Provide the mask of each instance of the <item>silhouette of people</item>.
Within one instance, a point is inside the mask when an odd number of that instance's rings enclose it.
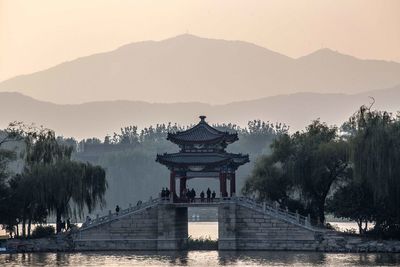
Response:
[[[202,202],[204,202],[205,195],[204,191],[201,191],[200,195],[201,201]]]
[[[67,231],[71,229],[71,225],[70,218],[68,218],[66,222],[66,229]]]
[[[184,201],[187,196],[187,189],[185,188],[183,188],[181,195],[181,197]]]
[[[192,201],[190,202],[195,202],[196,193],[194,189],[195,188],[192,188],[191,193],[191,199]]]
[[[164,186],[161,191],[161,198],[163,201],[166,197],[166,192],[164,188]]]
[[[212,196],[212,202],[213,202],[216,196],[216,194],[214,190],[213,189]]]
[[[211,195],[211,191],[209,187],[206,192],[207,196],[207,202],[210,202]]]
[[[167,187],[165,190],[165,196],[168,200],[170,197],[170,193],[171,193],[169,189]]]
[[[186,198],[187,202],[190,202],[191,200],[191,190],[187,189],[186,192]]]
[[[115,208],[116,214],[117,215],[118,215],[120,210],[120,209],[119,205],[116,205],[116,210]]]
[[[63,231],[65,231],[66,227],[66,223],[64,219],[61,223],[61,231],[65,230]]]

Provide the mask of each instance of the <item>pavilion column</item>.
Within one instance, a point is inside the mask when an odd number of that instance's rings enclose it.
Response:
[[[180,196],[181,198],[184,197],[183,194],[183,192],[186,187],[186,183],[187,179],[186,176],[184,176],[180,178]]]
[[[235,195],[236,193],[236,189],[235,176],[236,176],[234,171],[231,175],[230,173],[230,195],[231,197]]]
[[[171,170],[170,175],[170,190],[171,198],[173,198],[176,192],[176,184],[175,180],[176,174],[174,170]]]
[[[220,191],[219,189],[220,193],[221,198],[223,195],[223,175],[221,171],[219,174],[219,175]]]
[[[220,173],[220,192],[222,197],[227,197],[227,188],[226,177],[226,173]]]

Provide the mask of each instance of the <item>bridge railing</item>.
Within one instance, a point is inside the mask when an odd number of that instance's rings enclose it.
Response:
[[[172,203],[177,204],[181,204],[179,203],[186,204],[205,204],[216,203],[216,204],[220,202],[220,198],[209,198],[211,199],[203,198],[196,198],[189,200],[186,198],[175,198]],[[169,198],[161,198],[161,201],[166,202],[171,202],[172,200]]]
[[[120,210],[117,214],[117,212],[112,213],[110,209],[108,215],[101,216],[101,218],[98,214],[95,219],[86,220],[83,224],[82,223],[81,229],[86,229],[103,223],[108,222],[123,216],[142,209],[155,205],[160,202],[160,198],[153,198],[155,199],[150,198],[148,202],[143,202],[139,201],[136,206],[129,206],[128,208]]]
[[[235,200],[240,202],[247,206],[261,210],[267,213],[272,213],[285,220],[288,220],[296,224],[302,225],[308,228],[312,228],[313,226],[311,224],[310,216],[303,216],[296,212],[296,213],[283,209],[277,206],[272,205],[265,202],[258,202],[250,198],[246,197],[235,197]]]

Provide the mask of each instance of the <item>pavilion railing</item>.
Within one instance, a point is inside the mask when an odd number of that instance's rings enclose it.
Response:
[[[186,198],[177,198],[172,202],[175,204],[185,204],[185,203],[189,204],[193,203],[191,204],[217,204],[220,202],[220,198],[209,198],[211,199],[203,198],[195,198],[192,200],[190,200]],[[167,198],[165,201],[167,202],[171,200]]]

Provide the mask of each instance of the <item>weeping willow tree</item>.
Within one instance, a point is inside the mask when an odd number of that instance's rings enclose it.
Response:
[[[29,230],[36,208],[45,207],[48,213],[56,216],[57,232],[61,231],[61,223],[62,217],[69,217],[72,213],[71,207],[74,207],[80,217],[86,209],[90,212],[98,205],[102,206],[105,202],[104,196],[107,189],[107,184],[105,172],[101,167],[92,165],[88,163],[75,162],[71,160],[71,155],[73,148],[62,144],[58,143],[54,132],[48,129],[27,127],[20,124],[16,124],[19,133],[25,142],[25,167],[21,176],[21,180],[15,188],[16,192],[20,192],[20,197],[29,201],[23,201],[22,218],[23,225],[27,219]]]
[[[354,166],[354,172],[355,178],[358,182],[367,184],[372,190],[373,194],[373,201],[377,209],[375,215],[376,229],[385,233],[400,236],[400,118],[392,115],[390,113],[378,111],[371,111],[370,108],[363,106],[350,120],[347,124],[350,134],[350,139],[352,150],[352,159]]]
[[[105,177],[105,171],[100,167],[92,165],[88,163],[83,163],[72,161],[68,159],[62,159],[50,164],[36,164],[32,165],[29,171],[25,175],[36,181],[36,185],[39,190],[34,194],[41,204],[42,202],[50,214],[56,215],[57,229],[57,233],[61,230],[60,226],[62,217],[69,217],[72,213],[72,207],[75,207],[80,216],[82,215],[84,210],[87,209],[89,213],[98,205],[102,206],[104,203],[104,197],[107,187],[107,183]]]

